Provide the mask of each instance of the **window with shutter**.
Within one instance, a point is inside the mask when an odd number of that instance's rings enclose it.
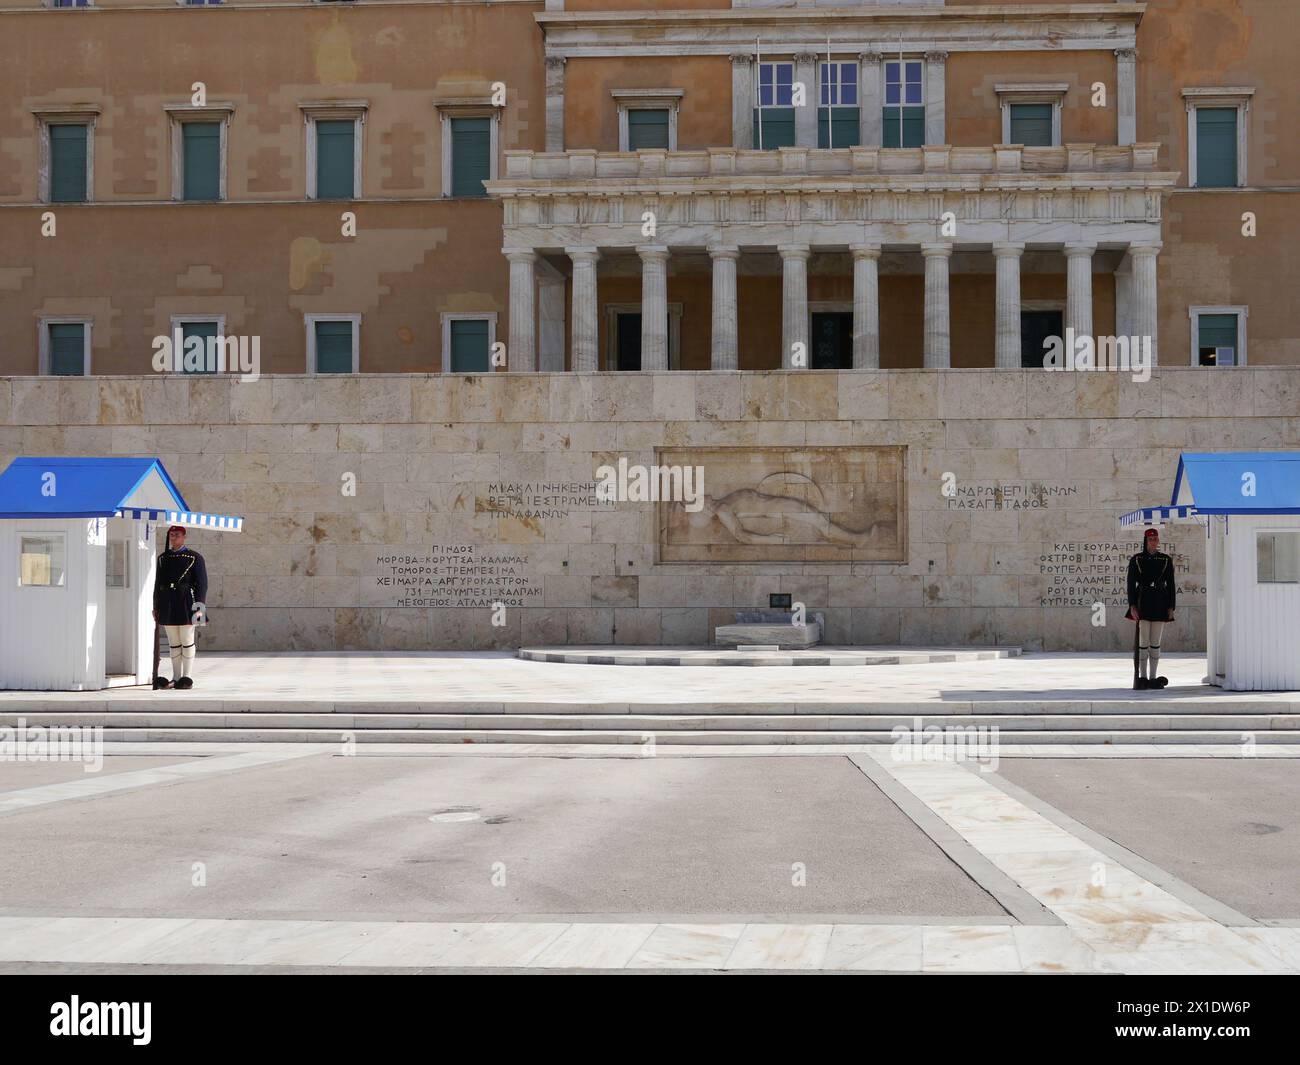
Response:
[[[211,343],[218,335],[219,327],[217,322],[181,322],[182,360],[183,372],[205,374],[217,372],[215,344]]]
[[[218,200],[220,196],[220,144],[221,124],[217,122],[187,122],[181,123],[183,142],[183,199],[188,200]]]
[[[451,126],[452,156],[451,176],[452,182],[451,195],[458,197],[483,197],[487,195],[483,182],[491,179],[491,119],[486,117],[450,118]]]
[[[885,99],[882,111],[882,145],[888,148],[923,146],[925,127],[923,64],[918,59],[885,62]]]
[[[356,122],[352,120],[322,120],[315,121],[316,147],[316,199],[352,199],[355,195],[355,156]]]
[[[455,319],[449,322],[450,344],[450,372],[467,373],[489,372],[490,368],[489,349],[489,323],[487,319]]]
[[[1053,105],[1044,103],[1010,104],[1010,143],[1028,146],[1053,146]]]
[[[767,150],[795,146],[795,111],[793,107],[764,107],[755,109],[754,118],[753,147]]]
[[[317,374],[336,373],[353,373],[353,323],[349,321],[318,321],[314,323],[316,364],[315,369]]]
[[[845,148],[860,145],[860,113],[858,107],[821,107],[818,116],[818,148]]]
[[[87,155],[89,126],[85,124],[60,124],[49,125],[50,163],[50,202],[86,202],[88,198],[87,179]]]
[[[1238,332],[1238,317],[1234,314],[1200,314],[1197,323],[1197,343],[1199,364],[1203,366],[1232,366],[1237,364]]]
[[[635,151],[641,149],[668,149],[670,145],[669,131],[670,127],[670,111],[665,108],[630,108],[627,112],[628,138],[628,151]]]
[[[81,323],[53,323],[48,326],[49,340],[49,374],[54,375],[71,375],[80,376],[85,374],[85,352],[86,326]]]
[[[1202,107],[1196,109],[1196,183],[1198,187],[1235,187],[1238,182],[1237,128],[1238,112],[1236,108],[1218,108]]]

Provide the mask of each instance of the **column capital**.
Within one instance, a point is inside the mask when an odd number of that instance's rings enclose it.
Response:
[[[1130,255],[1135,257],[1156,256],[1163,247],[1163,242],[1130,243],[1128,250]]]
[[[710,245],[707,249],[711,259],[738,259],[740,254],[740,250],[738,246],[732,245]]]
[[[567,61],[567,57],[558,55],[547,55],[545,58],[545,65],[548,69],[563,68]]]
[[[924,53],[926,61],[930,63],[945,63],[949,53],[944,50],[931,50]]]
[[[814,63],[818,61],[819,57],[818,53],[807,51],[800,51],[793,54],[794,63],[799,64]]]
[[[855,260],[862,259],[870,259],[874,260],[879,259],[882,253],[882,246],[878,243],[859,243],[850,245],[850,249],[852,256]]]
[[[638,245],[635,249],[637,253],[643,261],[666,261],[670,253],[668,246],[662,245]]]
[[[805,260],[809,259],[811,255],[811,247],[807,244],[784,244],[778,246],[778,251],[782,259]]]
[[[942,242],[925,242],[920,245],[923,257],[928,258],[937,257],[950,258],[953,252],[953,244]]]
[[[1094,242],[1066,242],[1063,247],[1066,258],[1087,257],[1091,258],[1095,253],[1098,245]]]
[[[753,53],[747,52],[737,52],[729,54],[729,59],[734,64],[738,64],[751,65],[755,58]]]
[[[507,249],[503,248],[502,253],[511,263],[536,263],[538,256],[537,251],[530,249]]]
[[[881,62],[883,57],[880,51],[868,49],[859,53],[858,58],[860,62],[872,64]]]
[[[994,242],[992,248],[995,258],[1019,258],[1023,255],[1026,246],[1024,242],[1017,242],[1005,241],[1003,242]]]
[[[595,261],[600,257],[600,249],[595,246],[581,246],[577,247],[566,247],[565,252],[572,260]]]
[[[1136,48],[1121,48],[1113,50],[1115,55],[1120,61],[1135,61],[1138,56],[1138,52]]]

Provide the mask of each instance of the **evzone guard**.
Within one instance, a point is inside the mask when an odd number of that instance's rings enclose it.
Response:
[[[1176,601],[1175,570],[1172,557],[1159,551],[1159,532],[1153,528],[1145,530],[1143,550],[1129,558],[1127,578],[1127,594],[1129,609],[1126,618],[1135,621],[1134,667],[1134,689],[1165,688],[1169,679],[1157,674],[1162,634],[1165,624],[1174,620]]]
[[[186,528],[174,525],[168,529],[167,548],[158,556],[155,577],[153,607],[154,622],[166,630],[172,669],[172,681],[157,675],[157,641],[155,633],[155,662],[153,688],[158,689],[172,687],[183,690],[194,687],[193,675],[196,652],[195,640],[196,622],[207,623],[201,616],[205,608],[208,585],[205,563],[201,554],[185,546]]]

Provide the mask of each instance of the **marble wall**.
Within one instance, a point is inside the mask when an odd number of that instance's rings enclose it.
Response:
[[[1132,631],[1121,623],[1124,563],[1139,537],[1119,531],[1119,512],[1168,499],[1180,450],[1300,448],[1300,367],[1160,370],[1145,384],[1111,373],[1055,373],[987,370],[442,376],[276,377],[243,384],[232,378],[0,378],[0,465],[19,454],[160,456],[193,508],[247,517],[243,535],[193,534],[211,575],[207,648],[277,650],[475,648],[547,644],[705,644],[736,609],[766,607],[770,593],[785,593],[825,616],[832,644],[1011,644],[1046,650],[1126,649]],[[619,461],[651,465],[662,449],[863,448],[904,447],[906,561],[663,562],[654,502],[606,502],[593,491],[597,467]],[[1170,650],[1203,648],[1203,543],[1196,527],[1172,527],[1166,535],[1179,559],[1182,609],[1164,644]],[[1096,602],[1106,603],[1105,624],[1093,625]]]

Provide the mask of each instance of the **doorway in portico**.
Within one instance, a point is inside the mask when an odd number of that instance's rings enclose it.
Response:
[[[809,364],[811,369],[852,369],[852,340],[853,316],[851,312],[829,311],[816,311],[811,314],[811,348]]]

